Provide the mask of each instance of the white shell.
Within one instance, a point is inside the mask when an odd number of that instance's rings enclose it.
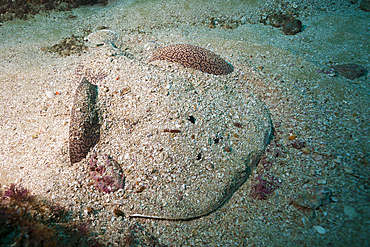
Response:
[[[47,97],[50,98],[54,98],[55,94],[51,91],[47,91],[46,94]]]
[[[321,234],[325,234],[326,232],[326,231],[323,227],[319,226],[313,226],[313,227],[317,232]]]

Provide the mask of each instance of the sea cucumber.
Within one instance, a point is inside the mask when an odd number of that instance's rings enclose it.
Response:
[[[96,104],[98,93],[98,87],[92,84],[84,77],[76,90],[71,115],[71,119],[69,129],[69,151],[71,164],[77,163],[86,157],[91,148],[100,140],[100,127],[98,113],[98,108]]]
[[[147,62],[151,62],[157,60],[167,60],[167,61],[179,63],[188,69],[190,67],[201,71],[207,73],[217,75],[226,75],[230,73],[234,70],[233,66],[222,58],[214,53],[204,48],[198,46],[187,44],[174,44],[176,45],[171,45],[155,50]]]

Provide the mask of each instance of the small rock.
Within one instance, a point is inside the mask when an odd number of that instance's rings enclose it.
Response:
[[[47,91],[46,94],[46,95],[48,98],[52,98],[56,95],[51,91]]]
[[[319,161],[323,159],[323,156],[321,155],[316,155],[314,159],[317,161]]]
[[[345,206],[344,209],[344,213],[351,218],[357,217],[358,215],[357,211],[353,208],[349,206]]]
[[[247,23],[248,20],[246,16],[245,16],[243,17],[242,17],[240,21],[242,25]]]
[[[306,148],[303,148],[301,149],[304,154],[309,154],[310,153],[310,149],[305,147]]]
[[[141,185],[136,189],[135,193],[139,193],[143,192],[146,188],[145,186]]]
[[[354,172],[353,168],[346,166],[345,168],[344,166],[344,171],[348,174],[354,174]]]
[[[333,160],[335,163],[340,164],[341,163],[341,159],[339,158],[337,158]]]
[[[326,231],[323,227],[319,226],[313,226],[313,227],[317,232],[321,234],[325,234],[326,232]]]
[[[327,183],[328,182],[324,179],[319,179],[317,182],[317,183],[322,185]]]
[[[306,226],[308,223],[309,222],[307,218],[305,217],[304,217],[301,219],[303,224]]]
[[[354,64],[342,64],[340,65],[335,65],[331,66],[331,70],[332,69],[337,73],[340,75],[345,77],[345,78],[353,80],[354,79],[359,77],[365,73],[366,71],[366,69],[360,65]]]
[[[302,22],[300,20],[296,19],[291,19],[287,21],[286,21],[283,27],[283,33],[286,35],[294,35],[301,31],[302,27]]]
[[[290,140],[294,140],[296,137],[297,136],[292,134],[287,138]]]
[[[214,29],[216,27],[215,18],[214,17],[212,18],[211,19],[209,23],[208,27]]]
[[[206,163],[206,168],[208,171],[212,171],[214,169],[214,165],[210,163],[208,163],[207,165]]]
[[[305,142],[301,140],[297,139],[296,138],[292,144],[292,146],[296,149],[300,149],[305,147]]]

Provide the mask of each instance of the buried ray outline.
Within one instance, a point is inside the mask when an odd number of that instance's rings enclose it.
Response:
[[[95,146],[100,140],[99,107],[97,106],[98,86],[90,83],[86,78],[83,78],[76,90],[71,116],[70,133],[70,159],[72,164],[77,163],[87,156],[91,148]],[[267,113],[268,119],[268,125],[269,129],[265,132],[265,136],[263,142],[264,148],[254,155],[249,154],[246,159],[245,163],[245,169],[239,172],[233,180],[223,191],[220,198],[214,203],[199,212],[193,215],[177,216],[172,217],[141,214],[131,214],[127,216],[130,218],[138,218],[175,221],[187,221],[197,219],[209,215],[217,210],[225,204],[239,188],[239,187],[243,185],[250,175],[253,169],[258,163],[265,150],[267,145],[271,139],[273,131],[272,123],[266,107],[263,104],[263,110]]]

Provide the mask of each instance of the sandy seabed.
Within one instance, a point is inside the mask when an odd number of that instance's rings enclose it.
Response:
[[[153,236],[157,243],[170,246],[366,246],[370,244],[369,145],[370,87],[368,74],[352,80],[319,72],[332,63],[356,63],[369,70],[370,38],[369,14],[359,9],[358,5],[340,1],[335,5],[322,3],[318,9],[302,9],[299,17],[305,29],[296,35],[285,36],[280,29],[258,23],[256,15],[262,8],[254,2],[225,1],[188,3],[181,1],[111,1],[106,7],[95,5],[75,9],[71,12],[55,12],[37,15],[27,20],[19,20],[3,23],[0,27],[0,135],[0,183],[3,188],[12,183],[20,183],[41,198],[58,203],[76,214],[73,220],[87,222],[101,243],[113,246],[121,246],[129,229],[137,229],[135,245],[145,245],[145,235]],[[263,103],[269,112],[275,130],[274,138],[267,148],[263,159],[249,178],[224,205],[209,215],[190,221],[164,221],[129,218],[130,212],[146,211],[135,196],[142,186],[148,187],[148,172],[142,163],[139,170],[131,158],[124,170],[127,176],[132,178],[123,190],[108,194],[99,193],[89,178],[87,159],[71,166],[68,160],[68,132],[74,93],[83,75],[98,85],[108,107],[106,114],[113,117],[102,125],[113,134],[104,134],[94,151],[112,153],[121,164],[136,152],[134,137],[131,146],[126,142],[120,146],[119,140],[126,137],[131,127],[124,128],[120,137],[119,125],[130,125],[128,115],[138,119],[144,110],[143,97],[150,97],[145,92],[156,90],[157,101],[176,88],[176,81],[186,82],[200,92],[209,90],[230,93],[243,91],[248,98],[250,94]],[[187,43],[204,47],[218,54],[233,65],[234,72],[226,76],[209,75],[171,63],[147,64],[146,60],[156,48],[175,43]],[[120,35],[119,55],[112,56],[112,51],[103,46],[92,46],[84,53],[64,57],[45,51],[44,47],[58,43],[64,37],[95,32],[102,25]],[[260,176],[277,179],[279,185],[264,201],[254,198],[251,193]],[[236,29],[210,28],[208,24],[212,17],[240,20],[240,25]],[[218,102],[217,99],[198,97],[200,107],[203,100]],[[116,208],[127,214],[121,217],[114,212]],[[120,101],[123,95],[132,105]],[[293,2],[288,2],[292,8],[300,8]],[[167,210],[165,202],[161,207],[166,214]],[[95,214],[90,214],[88,208],[94,208]],[[173,126],[182,125],[174,119]],[[127,106],[138,108],[132,112]],[[153,213],[162,213],[157,207]],[[153,192],[152,198],[159,196]]]

